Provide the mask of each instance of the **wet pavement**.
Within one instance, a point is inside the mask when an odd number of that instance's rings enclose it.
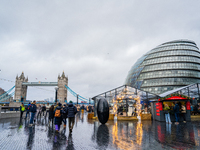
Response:
[[[36,125],[32,127],[29,127],[29,121],[24,119],[21,122],[19,118],[7,119],[0,119],[0,149],[5,150],[12,150],[16,149],[23,150],[27,149],[40,150],[62,149],[91,150],[97,149],[101,150],[106,149],[128,150],[141,149],[154,149],[158,150],[165,149],[200,149],[200,121],[194,121],[185,123],[181,123],[178,125],[174,124],[170,125],[163,122],[151,121],[144,121],[140,123],[136,121],[117,121],[119,122],[110,121],[105,125],[101,125],[98,121],[88,120],[86,112],[84,115],[80,114],[77,115],[75,125],[71,135],[67,127],[65,131],[62,125],[60,133],[55,133],[54,128],[48,126],[47,121],[45,118],[38,119]]]

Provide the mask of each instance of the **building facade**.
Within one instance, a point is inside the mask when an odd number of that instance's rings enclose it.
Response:
[[[164,43],[151,50],[141,57],[137,61],[130,70],[126,79],[125,84],[151,93],[158,94],[171,90],[184,86],[195,83],[200,83],[200,52],[195,42],[187,40],[177,40]]]

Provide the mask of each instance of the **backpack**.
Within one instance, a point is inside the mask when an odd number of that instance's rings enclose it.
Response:
[[[27,109],[30,110],[31,106],[30,104]]]
[[[57,109],[55,112],[55,115],[53,116],[57,117],[61,117],[61,111]]]

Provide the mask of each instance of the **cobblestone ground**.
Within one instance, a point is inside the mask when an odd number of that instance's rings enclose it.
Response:
[[[115,149],[119,150],[123,149],[128,150],[141,149],[145,149],[149,150],[153,149],[157,150],[164,149],[200,149],[199,143],[200,141],[200,121],[196,121],[184,123],[180,123],[179,125],[174,125],[176,124],[169,125],[165,123],[154,121],[144,121],[140,123],[135,121],[129,122],[123,121],[119,122],[109,121],[106,125],[102,125],[97,121],[87,120],[87,114],[77,114],[75,125],[72,133],[70,135],[67,127],[65,131],[62,125],[60,133],[55,133],[54,128],[53,130],[52,126],[49,127],[45,118],[38,119],[35,126],[29,128],[29,121],[24,119],[21,122],[19,118],[5,119],[0,119],[0,150],[23,150],[27,149],[40,150],[62,149],[91,150],[97,149],[101,150],[106,149]]]

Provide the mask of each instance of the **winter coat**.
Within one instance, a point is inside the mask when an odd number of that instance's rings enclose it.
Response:
[[[37,106],[34,104],[32,104],[30,110],[30,111],[34,113],[37,112]]]
[[[49,105],[48,106],[47,104],[46,109],[48,112],[51,106]]]
[[[174,113],[180,113],[179,109],[180,109],[178,104],[175,104],[174,109]]]
[[[49,119],[53,119],[54,117],[54,110],[50,111],[49,109]]]
[[[42,106],[42,111],[46,111],[46,106]]]
[[[54,122],[55,125],[61,125],[62,123],[62,117],[63,111],[61,110],[61,106],[57,106],[57,107],[54,112],[55,115],[56,110],[60,110],[61,116],[60,117],[56,117],[54,116],[55,119]]]
[[[70,102],[66,110],[68,114],[68,117],[72,118],[70,117],[75,117],[75,115],[77,112],[77,110],[75,106],[71,103]]]
[[[68,115],[67,112],[67,107],[63,107],[63,117],[62,115],[63,119],[66,119]]]
[[[85,108],[86,107],[82,106],[81,105],[80,110],[85,110]]]
[[[88,112],[92,112],[92,106],[88,106]]]

